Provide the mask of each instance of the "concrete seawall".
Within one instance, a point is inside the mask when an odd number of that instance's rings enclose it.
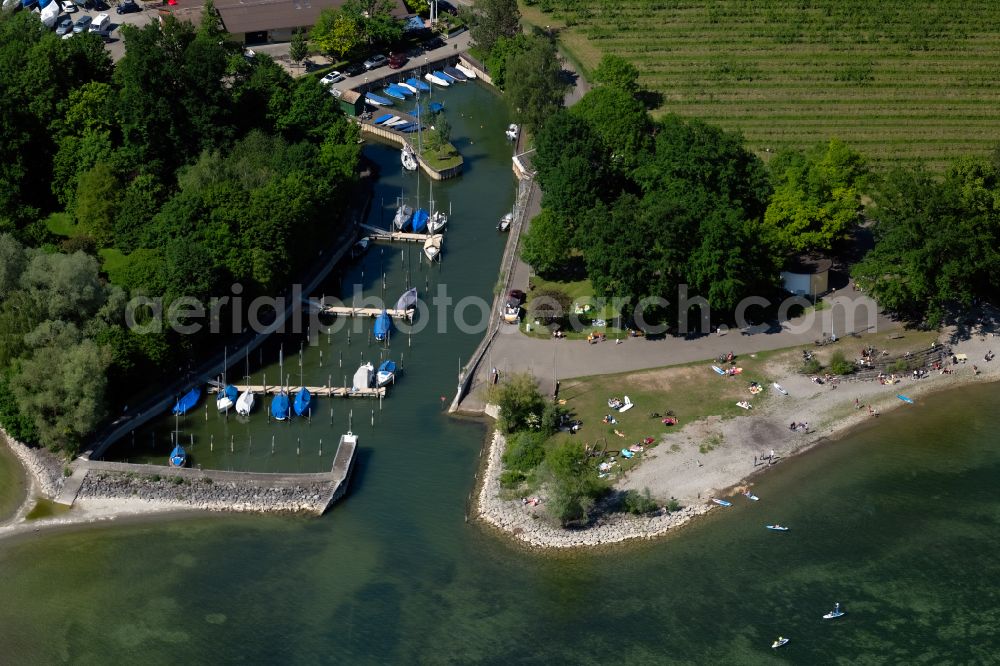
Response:
[[[306,513],[320,515],[345,495],[353,471],[358,439],[352,435],[341,436],[331,472],[295,474],[232,472],[98,461],[78,461],[74,463],[74,473],[58,498],[58,502],[71,505],[77,500],[137,499],[152,502],[175,504],[179,507],[213,511]]]

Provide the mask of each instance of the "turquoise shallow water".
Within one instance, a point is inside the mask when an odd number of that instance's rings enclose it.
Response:
[[[527,553],[464,518],[486,431],[484,423],[450,420],[441,413],[440,395],[452,396],[459,357],[469,355],[479,338],[454,329],[414,335],[412,347],[396,338],[392,348],[406,354],[406,373],[374,422],[361,418],[373,404],[351,400],[362,448],[349,496],[321,519],[244,516],[185,517],[143,524],[116,525],[1,542],[0,654],[4,663],[592,663],[760,664],[765,663],[989,663],[1000,650],[997,594],[1000,505],[995,488],[1000,466],[995,386],[963,389],[884,415],[866,428],[774,468],[754,486],[762,501],[719,511],[660,541],[595,552],[549,555]],[[484,89],[468,86],[450,99],[478,112],[453,121],[470,164],[464,180],[439,189],[453,199],[457,219],[440,270],[427,276],[463,294],[490,294],[503,241],[493,230],[496,218],[513,200],[513,183],[502,133],[506,118]],[[317,440],[340,435],[351,406],[336,402],[333,427],[321,419],[278,427],[257,416],[248,426],[201,414],[180,427],[197,438],[193,457],[237,468],[323,468]],[[389,282],[405,287],[405,273],[375,252],[363,264],[369,289],[379,291],[383,266]],[[399,160],[391,150],[371,150],[384,166],[384,196],[414,182],[388,168]],[[227,428],[246,427],[245,449],[204,451],[205,437],[225,438]],[[819,619],[838,600],[849,614],[835,623]],[[142,453],[143,436],[121,457],[159,458],[163,452]],[[349,355],[374,354],[377,348],[352,338]],[[306,352],[304,372],[320,373],[317,350]],[[793,639],[778,653],[768,647],[778,633]],[[762,526],[775,521],[792,527],[789,533],[771,533]],[[274,457],[265,452],[271,432],[282,438]],[[330,340],[324,350],[347,350],[346,336]],[[294,437],[313,447],[309,456],[294,453]],[[154,424],[163,446],[171,421]],[[298,339],[288,337],[285,349],[297,356]]]

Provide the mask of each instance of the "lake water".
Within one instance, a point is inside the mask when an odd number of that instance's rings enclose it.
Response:
[[[0,608],[0,653],[5,663],[412,663],[771,663],[892,663],[991,662],[998,650],[1000,509],[996,486],[1000,465],[995,386],[962,389],[889,413],[841,441],[832,442],[776,467],[754,486],[762,501],[721,509],[660,541],[593,552],[540,555],[521,550],[464,517],[487,426],[443,416],[439,397],[453,394],[458,357],[470,354],[478,337],[452,331],[416,335],[406,354],[407,371],[372,426],[357,414],[372,406],[363,400],[335,403],[335,424],[268,425],[257,412],[252,428],[299,428],[301,440],[339,435],[351,404],[362,450],[348,497],[320,519],[258,516],[197,516],[38,535],[0,543],[0,567],[5,577]],[[502,245],[492,228],[513,197],[509,166],[498,144],[470,163],[466,179],[485,169],[494,186],[479,185],[478,205],[459,215],[460,182],[453,183],[455,220],[438,280],[463,293],[490,294]],[[470,86],[454,93],[482,99],[484,124],[502,140],[503,113],[487,117],[488,91]],[[203,456],[201,437],[220,427],[212,413],[204,430],[194,417],[183,427],[198,436],[194,456]],[[834,622],[819,619],[839,600],[849,614]],[[488,140],[463,127],[476,143],[462,148],[467,157]],[[220,463],[261,467],[252,454]],[[777,653],[768,647],[779,633],[793,640]],[[785,534],[763,529],[773,521],[791,526]],[[352,341],[352,358],[368,349]],[[297,458],[285,451],[282,466]]]

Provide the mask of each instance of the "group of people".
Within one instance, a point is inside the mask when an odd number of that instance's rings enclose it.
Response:
[[[808,422],[797,422],[793,421],[789,427],[790,430],[795,431],[808,432],[809,425]]]

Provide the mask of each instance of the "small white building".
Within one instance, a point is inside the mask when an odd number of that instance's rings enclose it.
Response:
[[[814,301],[829,290],[829,272],[832,266],[832,260],[814,255],[792,257],[781,274],[783,288],[790,293],[807,297]]]

